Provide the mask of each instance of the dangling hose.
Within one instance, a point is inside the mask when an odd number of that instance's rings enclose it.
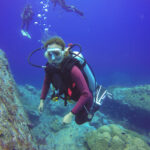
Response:
[[[77,56],[80,57],[79,55],[82,51],[82,49],[80,45],[78,44],[72,44],[69,48],[69,53],[71,54],[73,54],[76,55],[74,56],[72,57],[75,58]],[[70,50],[74,47],[77,46],[80,48],[80,52],[79,50],[78,54],[75,54]],[[83,59],[83,58],[82,57],[82,59]]]
[[[36,52],[40,50],[43,50],[44,48],[45,47],[40,47],[42,48],[39,48],[31,52],[31,53],[28,57],[28,63],[33,66],[39,68],[45,68],[47,66],[34,65],[36,64],[31,63],[30,59],[32,55]]]
[[[72,54],[76,55],[73,57],[79,56],[77,57],[81,57],[78,55],[81,53],[82,49],[80,45],[78,44],[72,44],[69,48],[69,53]],[[32,55],[38,51],[45,49],[43,48],[45,47],[40,47],[42,48],[39,48],[31,52],[31,53],[28,57],[28,63],[33,66],[39,68],[44,68],[47,66],[34,65],[36,64],[31,63],[31,61],[30,60]],[[80,50],[78,54],[74,54],[75,53],[71,52],[71,48],[76,47],[74,46],[78,46],[80,49]],[[83,59],[83,58],[82,57],[82,59]]]

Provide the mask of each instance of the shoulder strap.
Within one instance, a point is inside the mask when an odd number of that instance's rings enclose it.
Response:
[[[86,64],[86,62],[85,60],[83,64],[80,64],[80,61],[75,58],[71,56],[67,56],[69,57],[66,57],[62,63],[61,71],[65,74],[65,78],[68,79],[70,74],[70,72],[73,66],[76,65],[81,71],[89,87],[88,79],[86,73],[84,71],[84,69],[83,69]]]

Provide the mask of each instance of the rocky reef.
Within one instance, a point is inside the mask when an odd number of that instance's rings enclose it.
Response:
[[[118,120],[123,122],[129,125],[131,129],[137,130],[141,130],[141,129],[145,130],[146,133],[150,133],[150,85],[146,84],[148,85],[138,85],[130,87],[121,87],[117,86],[113,87],[110,87],[109,90],[113,95],[113,99],[106,99],[103,104],[100,110],[100,111],[106,115],[109,115],[110,118],[114,120]]]
[[[28,150],[26,149],[35,150],[36,146],[33,139],[29,129],[28,126],[30,123],[24,111],[21,103],[19,97],[15,82],[12,75],[10,71],[9,65],[4,53],[1,49],[0,52],[0,150]]]
[[[132,131],[126,129],[121,126],[113,124],[109,124],[111,125],[106,125],[101,127],[94,131],[88,133],[85,138],[89,149],[92,150],[150,150],[150,148],[148,144],[142,139],[141,135],[138,134]]]
[[[145,111],[149,111],[150,113],[150,85],[138,85],[140,86],[128,87],[117,87],[113,88],[112,93],[113,95],[113,99],[116,101],[121,101],[122,104],[126,104],[130,107],[134,107],[145,110]]]
[[[38,112],[38,107],[40,100],[40,91],[36,89],[36,88],[30,85],[27,85],[23,86],[19,85],[18,88],[22,103],[23,103],[24,109],[27,114],[29,120],[32,125],[32,129],[31,130],[32,136],[36,139],[39,150],[45,150],[49,149],[56,150],[76,150],[78,149],[83,150],[87,150],[86,146],[84,144],[85,141],[84,138],[85,133],[94,129],[95,129],[93,123],[91,127],[88,123],[81,126],[78,126],[74,121],[70,124],[69,125],[65,125],[62,123],[62,119],[65,114],[66,114],[72,109],[73,105],[72,103],[68,103],[67,107],[64,106],[64,101],[60,100],[56,102],[50,101],[50,97],[49,94],[46,100],[45,99],[44,111],[41,113]],[[37,90],[36,94],[34,93],[35,89]],[[96,125],[98,124],[97,122]]]
[[[150,134],[150,123],[149,118],[150,114],[149,95],[149,85],[130,87],[109,87],[110,91],[113,95],[113,99],[106,99],[100,108],[100,111],[96,112],[92,121],[79,126],[73,121],[68,125],[63,124],[62,121],[63,117],[74,107],[74,104],[70,103],[65,108],[63,99],[56,102],[50,101],[52,96],[48,95],[44,103],[44,110],[41,114],[38,110],[38,106],[40,102],[40,95],[41,91],[29,84],[23,85],[16,85],[10,70],[8,62],[3,51],[0,51],[0,150],[71,150],[110,150],[150,150],[149,142]],[[137,130],[141,135],[128,129],[132,128],[134,131],[138,128],[143,130]]]
[[[37,108],[39,104],[40,92],[33,87],[28,85],[23,86],[18,86],[21,95],[24,106],[27,113],[33,124],[38,120],[38,121],[31,131],[33,136],[35,137],[38,142],[39,148],[41,150],[45,149],[68,150],[74,150],[78,149],[83,150],[93,150],[94,148],[98,150],[105,145],[111,150],[115,149],[120,150],[129,150],[127,149],[133,150],[137,149],[142,150],[149,150],[150,148],[148,144],[150,135],[147,137],[142,136],[142,131],[140,135],[130,130],[125,129],[125,127],[113,124],[114,125],[108,125],[113,123],[117,123],[115,119],[110,117],[112,114],[116,114],[121,121],[122,118],[122,113],[128,116],[127,109],[121,109],[127,105],[120,102],[119,109],[112,109],[117,106],[118,101],[114,99],[110,101],[111,100],[106,100],[99,110],[102,112],[97,112],[94,117],[92,121],[81,126],[76,125],[74,121],[68,125],[63,125],[62,120],[63,116],[70,111],[73,106],[74,105],[69,103],[67,107],[64,107],[64,103],[60,100],[56,102],[50,101],[50,95],[45,101],[45,105],[44,112],[38,115],[39,118],[34,117],[33,114],[38,114]],[[139,146],[136,142],[144,145],[143,147]],[[109,132],[107,133],[103,132],[108,128]],[[130,117],[134,119],[134,117],[129,115]],[[101,127],[104,128],[104,130],[101,130]],[[136,129],[136,126],[132,129]],[[29,116],[32,114],[33,117]]]

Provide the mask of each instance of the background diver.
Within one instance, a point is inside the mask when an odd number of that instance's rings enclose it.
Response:
[[[21,31],[21,32],[23,36],[28,36],[26,37],[31,38],[30,34],[28,33],[29,27],[29,25],[33,19],[33,16],[34,14],[32,10],[32,6],[29,4],[27,4],[24,9],[21,15],[22,20]]]
[[[84,12],[82,12],[75,7],[76,6],[70,5],[71,6],[67,5],[66,6],[65,0],[50,0],[54,5],[55,8],[57,4],[61,6],[65,11],[70,12],[74,12],[81,16],[85,15],[82,13]]]

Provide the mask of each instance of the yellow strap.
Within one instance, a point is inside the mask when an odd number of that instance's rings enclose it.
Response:
[[[58,101],[58,97],[53,97],[52,100],[54,101]]]

